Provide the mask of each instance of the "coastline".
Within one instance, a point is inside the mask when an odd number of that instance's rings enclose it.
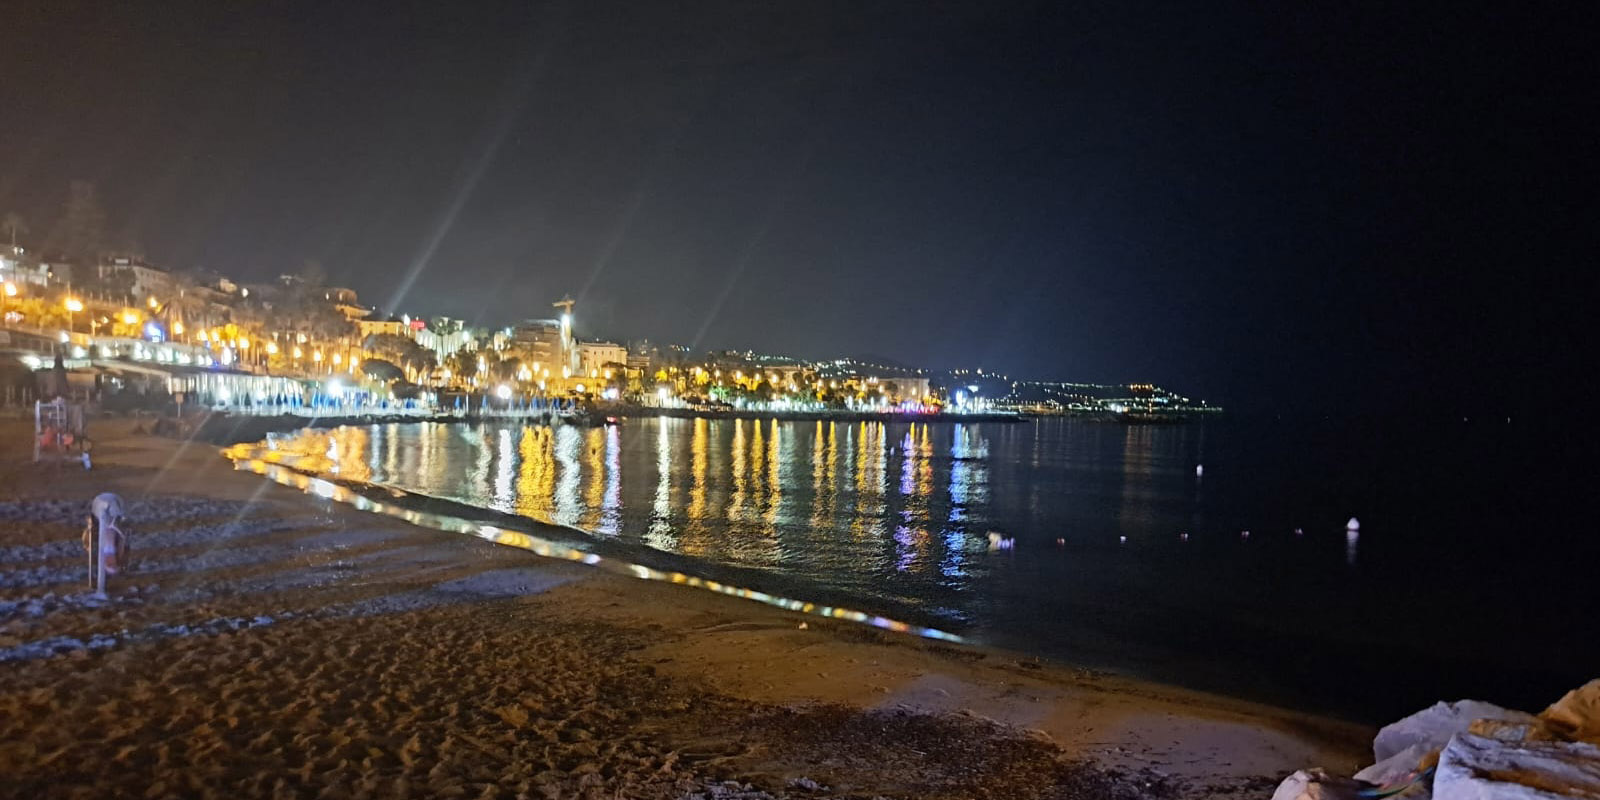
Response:
[[[357,511],[229,468],[213,446],[130,434],[132,422],[100,421],[94,472],[23,464],[17,431],[6,431],[5,513],[23,521],[1,545],[4,694],[1,763],[22,780],[66,794],[71,766],[98,757],[123,766],[93,778],[93,786],[135,785],[179,764],[158,750],[176,734],[167,718],[117,727],[120,736],[91,734],[109,708],[137,717],[156,695],[201,684],[176,704],[214,730],[256,714],[253,736],[288,729],[257,752],[224,732],[184,757],[260,764],[248,774],[204,772],[197,788],[231,786],[244,794],[270,793],[274,771],[290,773],[295,787],[388,787],[442,773],[426,792],[455,787],[559,786],[578,794],[629,787],[630,796],[686,796],[727,779],[776,796],[1120,796],[1222,797],[1258,795],[1285,772],[1309,764],[1348,769],[1365,759],[1368,728],[1281,709],[1032,659],[999,650],[938,642],[608,573]],[[94,491],[117,490],[144,512],[131,573],[118,581],[140,588],[96,609],[72,598],[82,591],[74,518]],[[530,773],[518,752],[529,729],[569,756]],[[270,671],[286,682],[261,698],[243,699],[231,674]],[[332,713],[295,740],[314,707],[296,704],[312,692],[333,693]],[[440,714],[396,731],[393,708],[422,703]],[[438,745],[407,748],[412,731],[445,731]],[[79,737],[47,753],[48,726]],[[129,766],[116,755],[129,748],[156,757]],[[579,711],[555,709],[568,694],[589,698]],[[56,642],[61,654],[42,658],[40,642]],[[578,725],[570,720],[591,712],[604,720]],[[290,666],[321,663],[303,678]],[[819,795],[800,779],[833,787]],[[392,685],[402,671],[416,687]]]

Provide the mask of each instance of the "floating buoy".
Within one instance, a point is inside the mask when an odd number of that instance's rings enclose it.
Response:
[[[1120,543],[1122,544],[1126,544],[1127,540],[1127,536],[1126,535],[1122,535],[1121,537],[1120,535]]]
[[[1294,528],[1294,534],[1297,536],[1303,535],[1303,529],[1299,527]]]
[[[1203,465],[1197,465],[1195,469],[1195,474],[1197,478],[1203,476]]]
[[[1248,539],[1250,535],[1250,531],[1247,529],[1241,531],[1241,538]]]
[[[1180,541],[1188,541],[1190,535],[1186,532],[1182,532],[1180,535]]]
[[[1059,536],[1056,540],[1057,547],[1064,546],[1065,542],[1064,538],[1060,537]]]
[[[1352,517],[1347,521],[1346,531],[1360,531],[1360,524],[1358,518]]]

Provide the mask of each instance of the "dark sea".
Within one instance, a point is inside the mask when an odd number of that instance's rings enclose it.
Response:
[[[1389,721],[1440,699],[1478,698],[1536,710],[1600,671],[1600,589],[1588,578],[1597,562],[1596,525],[1571,525],[1545,471],[1565,468],[1533,457],[1513,420],[1452,420],[1423,428],[1380,423],[1224,418],[1203,423],[1140,426],[1053,418],[1013,423],[867,423],[631,418],[616,428],[424,423],[352,427],[282,438],[278,446],[327,454],[342,478],[381,484],[564,526],[693,559],[710,575],[732,567],[764,591],[841,603],[1038,656],[1367,721]]]

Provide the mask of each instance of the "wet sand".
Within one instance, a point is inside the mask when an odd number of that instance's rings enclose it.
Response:
[[[0,797],[823,797],[1188,798],[1265,796],[1283,773],[1310,764],[1348,771],[1364,760],[1371,731],[1355,725],[983,649],[932,642],[671,585],[635,580],[361,512],[233,470],[214,448],[131,433],[128,421],[97,422],[94,470],[28,464],[27,429],[0,421],[0,771]],[[104,604],[86,598],[79,535],[88,499],[110,489],[132,502],[134,560]]]

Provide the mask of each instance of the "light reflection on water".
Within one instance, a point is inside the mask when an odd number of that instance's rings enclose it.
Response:
[[[1440,658],[1467,663],[1486,641],[1511,654],[1572,641],[1571,616],[1510,614],[1486,586],[1537,583],[1556,562],[1583,563],[1593,538],[1519,518],[1526,505],[1497,512],[1509,487],[1547,470],[1543,462],[1473,462],[1480,438],[1445,439],[1435,432],[1401,433],[1395,443],[1336,425],[1293,428],[1275,423],[1133,426],[1057,420],[1012,424],[949,424],[630,418],[618,429],[422,423],[354,427],[276,438],[264,454],[295,458],[296,466],[581,528],[591,534],[769,574],[741,576],[741,585],[783,596],[817,598],[1037,653],[1280,701],[1312,696],[1322,708],[1384,703],[1382,720],[1442,692],[1467,696],[1513,685],[1463,677],[1457,691],[1439,690]],[[1374,678],[1362,684],[1406,695],[1401,703],[1346,692],[1353,658]],[[1415,626],[1374,624],[1392,615],[1402,587],[1407,618],[1426,620],[1436,635],[1418,638]],[[1345,521],[1358,514],[1363,536],[1346,535]],[[1015,548],[991,548],[991,534],[1015,539]],[[1561,607],[1585,608],[1573,587]],[[1452,580],[1417,580],[1418,568]]]
[[[593,428],[423,423],[377,425],[298,434],[277,444],[282,449],[327,456],[327,472],[473,504],[712,561],[760,570],[859,596],[912,606],[938,619],[1004,628],[1078,592],[1102,604],[1108,570],[1126,567],[1106,559],[1198,547],[1177,536],[1204,518],[1194,478],[1195,434],[1189,429],[1043,423],[1018,425],[679,419],[636,419],[620,427]],[[1002,537],[1017,539],[1017,549],[997,549],[991,542]]]
[[[601,428],[393,424],[305,433],[279,443],[285,449],[325,454],[330,472],[349,479],[391,485],[611,536],[633,539],[655,548],[813,579],[848,588],[878,587],[890,575],[901,596],[914,597],[919,582],[959,592],[973,576],[973,559],[986,549],[989,526],[1002,524],[989,513],[989,440],[981,426],[743,420],[630,420],[626,427]]]

